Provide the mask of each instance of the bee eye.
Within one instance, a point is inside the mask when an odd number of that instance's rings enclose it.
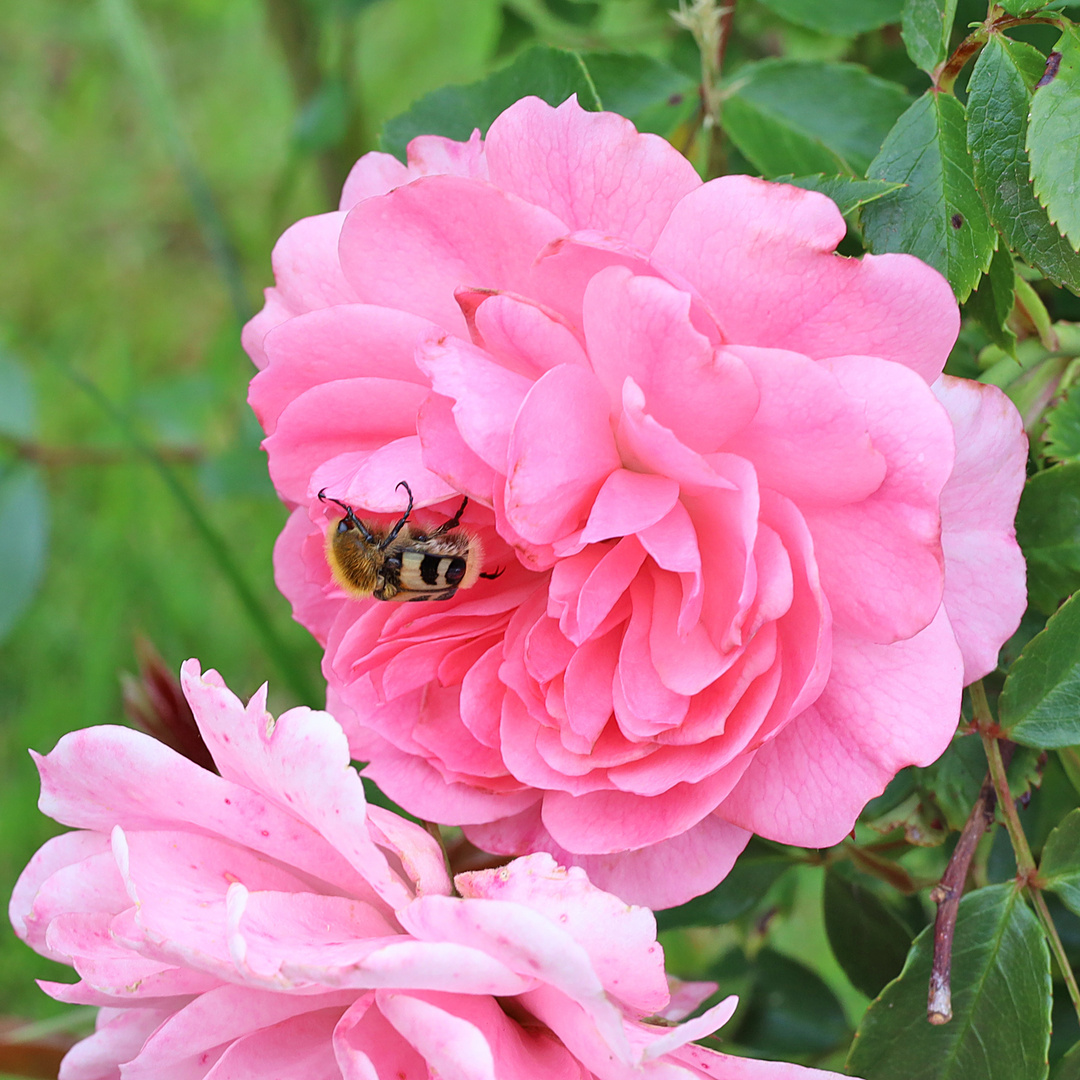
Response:
[[[337,529],[337,533],[342,534],[348,532],[350,527],[346,519],[342,519],[338,524]]]

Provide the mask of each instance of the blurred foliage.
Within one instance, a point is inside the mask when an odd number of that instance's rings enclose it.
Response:
[[[35,811],[37,780],[25,747],[45,751],[69,728],[123,721],[120,674],[137,668],[136,638],[152,641],[170,671],[195,654],[245,694],[269,678],[272,709],[319,700],[319,651],[274,589],[270,549],[286,514],[272,491],[244,395],[251,368],[239,345],[239,322],[257,308],[275,238],[296,218],[330,209],[354,158],[378,145],[397,153],[421,130],[464,137],[524,91],[616,110],[674,142],[705,175],[734,170],[787,179],[836,198],[849,222],[843,253],[901,250],[921,255],[949,277],[966,317],[947,371],[1002,387],[1021,410],[1034,452],[1018,530],[1032,566],[1032,608],[985,687],[1019,740],[1008,781],[1050,886],[1074,910],[1080,874],[1080,765],[1075,714],[1078,663],[1071,607],[1043,625],[1080,581],[1080,398],[1073,389],[1080,353],[1078,256],[1050,219],[1076,239],[1076,157],[1066,136],[1077,113],[1077,35],[1041,24],[966,34],[988,9],[974,0],[739,0],[722,55],[702,60],[691,30],[672,19],[672,0],[135,0],[25,0],[0,6],[0,316],[0,892],[56,826]],[[938,1046],[960,1059],[994,1022],[991,997],[962,985],[955,999],[965,1022],[939,1034],[906,1033],[902,1010],[924,1010],[932,884],[940,878],[987,771],[980,740],[961,734],[933,767],[904,770],[841,846],[820,853],[754,841],[718,890],[658,918],[672,971],[743,995],[723,1048],[842,1069],[856,1026],[863,1025],[853,1060],[872,1078],[916,1073],[892,1044],[918,1047],[920,1077],[982,1075],[934,1070]],[[1011,1021],[1021,1033],[996,1058],[1001,1077],[1043,1077],[1050,968],[1038,926],[1011,884],[1017,865],[1000,829],[979,842],[957,932],[974,979],[1024,978],[1029,992]],[[31,981],[67,975],[18,944],[5,925],[0,932],[0,1011],[81,1032],[88,1017],[45,999]],[[1080,1035],[1055,986],[1055,1062]],[[1080,956],[1080,922],[1051,896],[1066,953]],[[1062,51],[1059,75],[1044,84],[1047,54]],[[961,71],[938,67],[973,42]],[[1044,7],[1010,0],[993,17]],[[1080,1075],[1070,1051],[1055,1076]],[[957,94],[930,92],[928,71]]]

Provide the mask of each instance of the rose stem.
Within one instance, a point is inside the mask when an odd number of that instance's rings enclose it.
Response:
[[[977,800],[972,809],[940,882],[932,890],[930,896],[937,908],[934,930],[934,954],[928,994],[927,1017],[930,1024],[943,1025],[952,1019],[950,974],[953,939],[959,904],[972,860],[979,842],[989,826],[993,824],[997,797],[991,776],[987,774]]]
[[[1009,788],[1000,742],[1004,736],[993,720],[982,682],[977,680],[969,689],[973,704],[975,725],[980,732],[1000,806],[1013,848],[1017,866],[1017,880],[1028,889],[1050,947],[1066,985],[1078,1017],[1080,1019],[1080,989],[1051,915],[1039,887],[1035,861],[1025,835],[1013,797]]]

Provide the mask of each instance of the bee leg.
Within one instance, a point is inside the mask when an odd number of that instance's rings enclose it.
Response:
[[[455,528],[459,525],[463,513],[469,501],[467,497],[463,497],[462,503],[453,517],[439,526],[428,535],[431,538],[439,537]]]
[[[483,572],[478,575],[481,578],[492,580],[499,578],[504,572],[506,568],[500,567],[495,572],[489,573],[485,573]]]
[[[396,485],[395,490],[402,487],[406,490],[408,497],[408,505],[403,515],[398,522],[396,522],[392,529],[379,546],[380,550],[385,550],[397,537],[401,530],[408,520],[413,508],[413,495],[409,486],[406,481],[401,481]]]

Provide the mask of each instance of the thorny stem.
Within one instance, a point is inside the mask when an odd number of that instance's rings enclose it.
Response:
[[[1080,989],[1051,915],[1041,891],[1034,858],[1022,827],[1016,805],[1009,788],[1001,747],[1002,733],[993,720],[982,683],[978,680],[969,687],[973,705],[975,725],[982,739],[995,789],[1014,851],[1018,880],[1028,891],[1052,952],[1068,989],[1078,1017],[1080,1019]]]
[[[934,930],[934,954],[928,994],[927,1018],[932,1025],[943,1025],[952,1019],[950,975],[953,940],[959,904],[972,860],[980,840],[994,820],[997,797],[993,781],[988,774],[939,884],[935,886],[930,895],[937,908]]]

